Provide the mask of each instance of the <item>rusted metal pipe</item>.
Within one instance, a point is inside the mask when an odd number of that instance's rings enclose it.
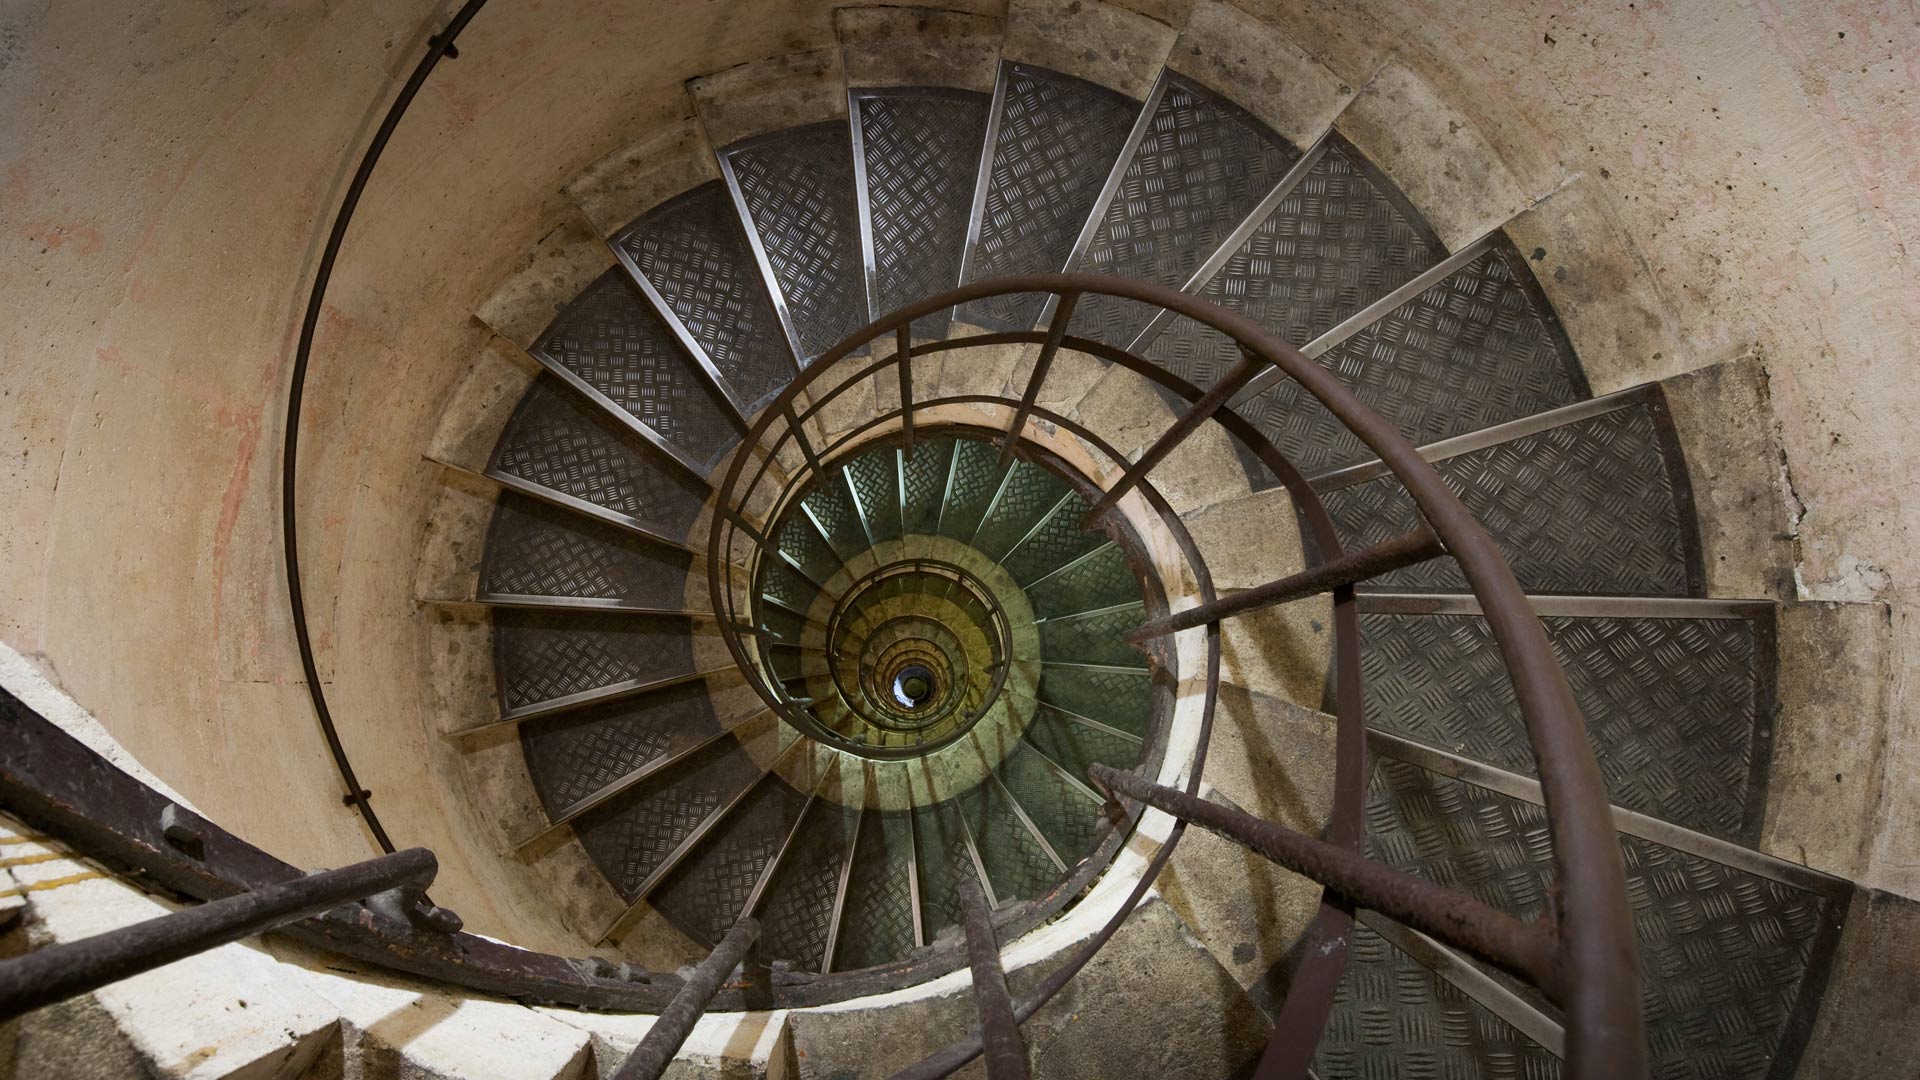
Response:
[[[1358,906],[1372,909],[1445,942],[1460,947],[1528,980],[1557,1002],[1564,999],[1556,936],[1542,925],[1526,922],[1469,896],[1365,857],[1361,853],[1104,765],[1090,765],[1088,774],[1101,788],[1146,803],[1231,840],[1283,866],[1334,889]]]
[[[738,920],[709,955],[696,967],[681,989],[660,1013],[643,1039],[615,1074],[615,1080],[658,1080],[700,1019],[722,982],[741,962],[749,948],[760,934],[760,923],[751,917]]]
[[[1250,351],[1243,349],[1241,359],[1198,401],[1193,403],[1126,471],[1123,475],[1082,518],[1081,528],[1088,529],[1110,512],[1120,499],[1251,380],[1268,366],[1265,361]]]
[[[435,856],[425,848],[412,848],[331,870],[321,871],[184,909],[78,940],[52,945],[0,963],[0,1022],[185,958],[360,900],[398,888],[424,889],[438,872]]]
[[[1350,585],[1443,555],[1447,552],[1435,534],[1424,526],[1366,549],[1338,557],[1304,571],[1150,621],[1124,634],[1125,640],[1135,644],[1253,610],[1275,606]]]
[[[980,1020],[984,1057],[989,1080],[1026,1080],[1029,1072],[1026,1050],[1015,1019],[1013,1005],[1002,968],[989,910],[978,883],[963,880],[957,888],[962,907],[975,1002]]]

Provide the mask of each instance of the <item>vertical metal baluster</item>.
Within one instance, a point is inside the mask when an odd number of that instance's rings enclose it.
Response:
[[[898,362],[898,378],[902,412],[903,450],[906,457],[910,459],[914,449],[913,399],[911,369],[911,323],[903,323],[896,331],[896,355]]]
[[[1019,435],[1035,404],[1039,391],[1071,320],[1080,295],[1076,290],[1059,293],[1060,299],[1021,401],[1002,447],[1000,465],[1003,469],[1011,462]]]

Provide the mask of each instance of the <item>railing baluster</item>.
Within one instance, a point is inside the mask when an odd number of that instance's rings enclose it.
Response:
[[[968,954],[976,1007],[980,1021],[988,1080],[1026,1080],[1029,1072],[1026,1050],[1015,1019],[1011,997],[1006,982],[989,910],[979,884],[963,880],[958,887],[958,895],[962,905]]]
[[[1274,606],[1343,587],[1446,554],[1445,548],[1431,530],[1423,526],[1380,544],[1327,561],[1319,566],[1147,622],[1125,634],[1126,641],[1136,644],[1161,636],[1200,626],[1252,610]]]
[[[791,402],[785,404],[783,414],[808,467],[813,474],[818,475],[822,470],[821,463],[811,443]]]
[[[1565,1001],[1556,932],[1545,924],[1527,922],[1464,894],[1373,860],[1352,850],[1110,767],[1094,763],[1087,772],[1098,787],[1150,805],[1231,840],[1291,870],[1318,881],[1354,902],[1445,942],[1467,950],[1528,980],[1559,1004]]]
[[[181,910],[79,940],[51,945],[0,963],[0,1022],[28,1012],[244,938],[397,888],[424,889],[438,872],[435,856],[425,848],[412,848],[336,869],[321,871]]]
[[[757,919],[741,918],[729,931],[709,955],[698,964],[681,989],[660,1013],[643,1039],[615,1074],[615,1080],[658,1080],[700,1019],[724,978],[736,968],[761,932]]]
[[[913,398],[911,367],[911,322],[905,322],[898,328],[896,338],[896,356],[898,360],[898,379],[902,416],[903,454],[910,459],[914,449]]]
[[[1120,499],[1244,386],[1267,367],[1267,362],[1243,347],[1240,360],[1198,400],[1193,403],[1174,423],[1125,473],[1082,518],[1082,529],[1090,528],[1116,506]]]
[[[1020,433],[1037,400],[1037,396],[1072,318],[1080,294],[1077,290],[1059,293],[1060,299],[1016,413],[1009,428],[1000,457],[1000,467],[1004,468],[1011,463]]]

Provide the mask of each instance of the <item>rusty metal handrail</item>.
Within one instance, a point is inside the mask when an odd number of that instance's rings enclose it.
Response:
[[[1066,332],[1076,300],[1087,293],[1140,302],[1195,320],[1233,338],[1244,351],[1243,367],[1270,365],[1295,381],[1376,454],[1405,487],[1445,552],[1455,560],[1479,602],[1507,670],[1535,759],[1549,822],[1558,892],[1557,920],[1545,926],[1552,942],[1550,966],[1560,973],[1545,989],[1567,1012],[1569,1072],[1579,1078],[1644,1072],[1644,1044],[1636,953],[1624,872],[1605,789],[1569,687],[1530,603],[1491,537],[1408,440],[1331,373],[1245,317],[1166,286],[1089,274],[1037,274],[975,282],[902,307],[874,321],[827,352],[793,381],[749,430],[745,446],[757,449],[777,419],[787,425],[763,462],[791,438],[814,469],[821,460],[802,426],[827,400],[889,365],[909,384],[912,356],[945,349],[911,345],[908,330],[918,318],[989,297],[1017,293],[1045,293],[1060,298],[1003,447],[1003,460],[1022,437],[1052,357],[1063,344],[1116,362],[1180,391],[1195,408],[1176,425],[1182,438],[1209,420],[1218,422],[1288,481],[1299,474],[1240,418],[1222,408],[1226,394],[1207,395],[1124,350],[1071,338]],[[1343,721],[1332,843],[1357,850],[1360,833],[1353,819],[1364,750],[1349,750],[1347,714],[1360,695],[1357,631],[1336,626],[1338,678],[1335,694]],[[1338,970],[1301,978],[1282,1011],[1280,1030],[1320,1030]],[[797,409],[800,395],[860,348],[886,334],[896,335],[896,352],[842,379],[840,386]],[[718,491],[723,510],[709,538],[709,557],[718,561],[738,517],[733,499],[751,453],[737,453]],[[943,1076],[980,1053],[976,1035],[935,1055],[902,1075]],[[1343,932],[1351,915],[1351,902],[1329,889],[1310,935]],[[1021,1021],[1066,980],[1080,965],[1069,962],[1016,1009]],[[1305,1064],[1305,1051],[1270,1046],[1261,1071]],[[1143,484],[1144,473],[1174,445],[1164,441],[1126,473],[1126,485]],[[1033,338],[1018,332],[938,343],[956,348]],[[1408,552],[1368,550],[1352,556],[1362,565],[1388,565]],[[719,574],[710,579],[716,611],[733,609],[727,585]],[[1324,510],[1309,491],[1308,519],[1318,539],[1325,537]],[[908,390],[896,414],[907,427],[919,407]],[[1352,582],[1334,582],[1336,604],[1352,602]],[[739,656],[738,634],[723,622],[723,636]],[[1337,559],[1342,553],[1337,538],[1320,550]]]

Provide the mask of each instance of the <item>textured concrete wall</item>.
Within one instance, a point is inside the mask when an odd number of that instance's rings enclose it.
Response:
[[[1638,262],[1627,290],[1650,286],[1642,317],[1665,324],[1645,339],[1677,344],[1609,357],[1606,370],[1589,370],[1597,393],[1748,357],[1763,365],[1777,423],[1794,595],[1804,600],[1891,605],[1884,633],[1862,647],[1891,651],[1884,712],[1857,721],[1875,732],[1870,757],[1851,764],[1875,774],[1869,815],[1827,822],[1869,841],[1857,865],[1826,867],[1906,895],[1920,895],[1920,837],[1889,825],[1920,815],[1920,704],[1914,692],[1920,657],[1912,629],[1920,591],[1920,442],[1910,436],[1920,339],[1920,267],[1908,249],[1920,236],[1920,24],[1907,7],[1874,3],[1731,2],[1512,5],[1342,4],[1305,0],[1236,0],[1368,97],[1403,98],[1406,71],[1434,90],[1463,121],[1399,149],[1409,161],[1448,159],[1456,139],[1479,139],[1526,200],[1541,200],[1573,183]],[[1846,695],[1852,688],[1814,684],[1811,693]]]
[[[318,864],[358,858],[370,845],[340,794],[299,680],[277,560],[277,455],[287,365],[319,238],[351,161],[443,5],[346,0],[331,5],[9,4],[0,15],[0,499],[0,637],[32,657],[142,759],[210,814],[287,857]],[[1613,373],[1617,386],[1751,354],[1766,365],[1786,459],[1798,593],[1813,600],[1888,602],[1894,685],[1881,725],[1873,821],[1910,822],[1920,799],[1912,640],[1919,442],[1908,437],[1920,276],[1904,245],[1920,231],[1919,27],[1882,5],[1709,2],[1590,8],[1246,1],[1243,6],[1363,96],[1383,67],[1412,73],[1464,116],[1525,201],[1580,178],[1636,254],[1673,341]],[[828,47],[835,35],[831,0],[664,4],[583,0],[565,10],[500,0],[479,19],[396,139],[342,261],[309,389],[302,502],[316,642],[346,740],[398,840],[439,850],[448,900],[477,928],[549,948],[565,944],[529,891],[481,887],[496,861],[489,834],[458,805],[458,773],[438,765],[422,621],[408,597],[439,474],[420,463],[447,394],[486,340],[469,314],[551,229],[572,219],[561,187],[595,161],[688,114],[683,80],[750,61]],[[1892,890],[1920,894],[1920,856],[1907,839],[1873,844],[1860,876]],[[1127,3],[1164,24],[1185,19],[1187,3]],[[1389,106],[1403,90],[1397,73],[1368,99]],[[950,0],[944,5],[999,17],[1002,4]]]
[[[348,808],[308,704],[292,639],[278,552],[278,459],[288,368],[319,244],[357,152],[451,3],[358,0],[322,5],[114,2],[0,7],[0,501],[0,638],[31,657],[133,752],[209,814],[284,857],[317,865],[364,857],[372,842]],[[747,62],[834,44],[833,6],[828,0],[676,4],[607,0],[552,7],[502,0],[486,9],[419,98],[366,196],[330,294],[304,408],[303,559],[318,657],[346,743],[396,843],[430,845],[440,854],[445,898],[477,929],[536,947],[581,951],[530,886],[500,883],[496,840],[467,804],[432,714],[425,611],[412,604],[414,571],[441,474],[422,460],[451,389],[488,340],[470,314],[555,226],[578,219],[561,187],[588,166],[665,122],[689,115],[684,80]],[[945,3],[997,15],[996,4]]]

